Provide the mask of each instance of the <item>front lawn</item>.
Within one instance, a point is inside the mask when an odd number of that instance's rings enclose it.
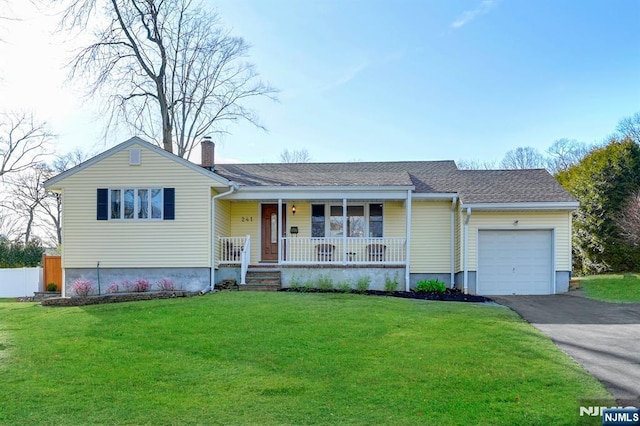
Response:
[[[67,308],[45,308],[32,303],[0,302],[0,424],[428,424],[555,425],[576,423],[580,397],[610,398],[604,387],[554,346],[552,342],[508,309],[496,306],[410,300],[342,294],[316,294],[225,292],[201,297]]]
[[[622,275],[599,275],[580,278],[580,285],[585,295],[590,298],[610,302],[640,302],[640,279],[638,274],[626,274]]]

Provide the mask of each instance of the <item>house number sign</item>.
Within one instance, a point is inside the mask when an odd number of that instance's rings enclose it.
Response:
[[[253,216],[242,216],[241,218],[241,222],[253,222]]]

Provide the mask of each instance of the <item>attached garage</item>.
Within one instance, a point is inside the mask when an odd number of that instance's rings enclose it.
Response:
[[[477,282],[476,293],[483,295],[537,295],[550,294],[554,293],[553,282],[554,273],[553,230],[522,229],[518,230],[480,230],[478,232],[477,261]]]

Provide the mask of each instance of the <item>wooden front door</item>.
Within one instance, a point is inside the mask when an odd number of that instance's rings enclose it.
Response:
[[[262,247],[261,260],[269,262],[276,262],[278,259],[278,218],[278,204],[263,204],[262,207],[261,234]],[[282,208],[283,215],[281,230],[286,229],[285,220],[286,205],[283,203]]]

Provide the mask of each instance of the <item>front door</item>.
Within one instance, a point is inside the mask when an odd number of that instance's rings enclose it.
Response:
[[[277,262],[278,258],[278,214],[278,204],[262,204],[262,210],[261,233],[262,247],[261,260],[269,262]],[[285,222],[286,205],[283,203],[282,208],[283,215],[282,220],[282,230],[286,229]]]

